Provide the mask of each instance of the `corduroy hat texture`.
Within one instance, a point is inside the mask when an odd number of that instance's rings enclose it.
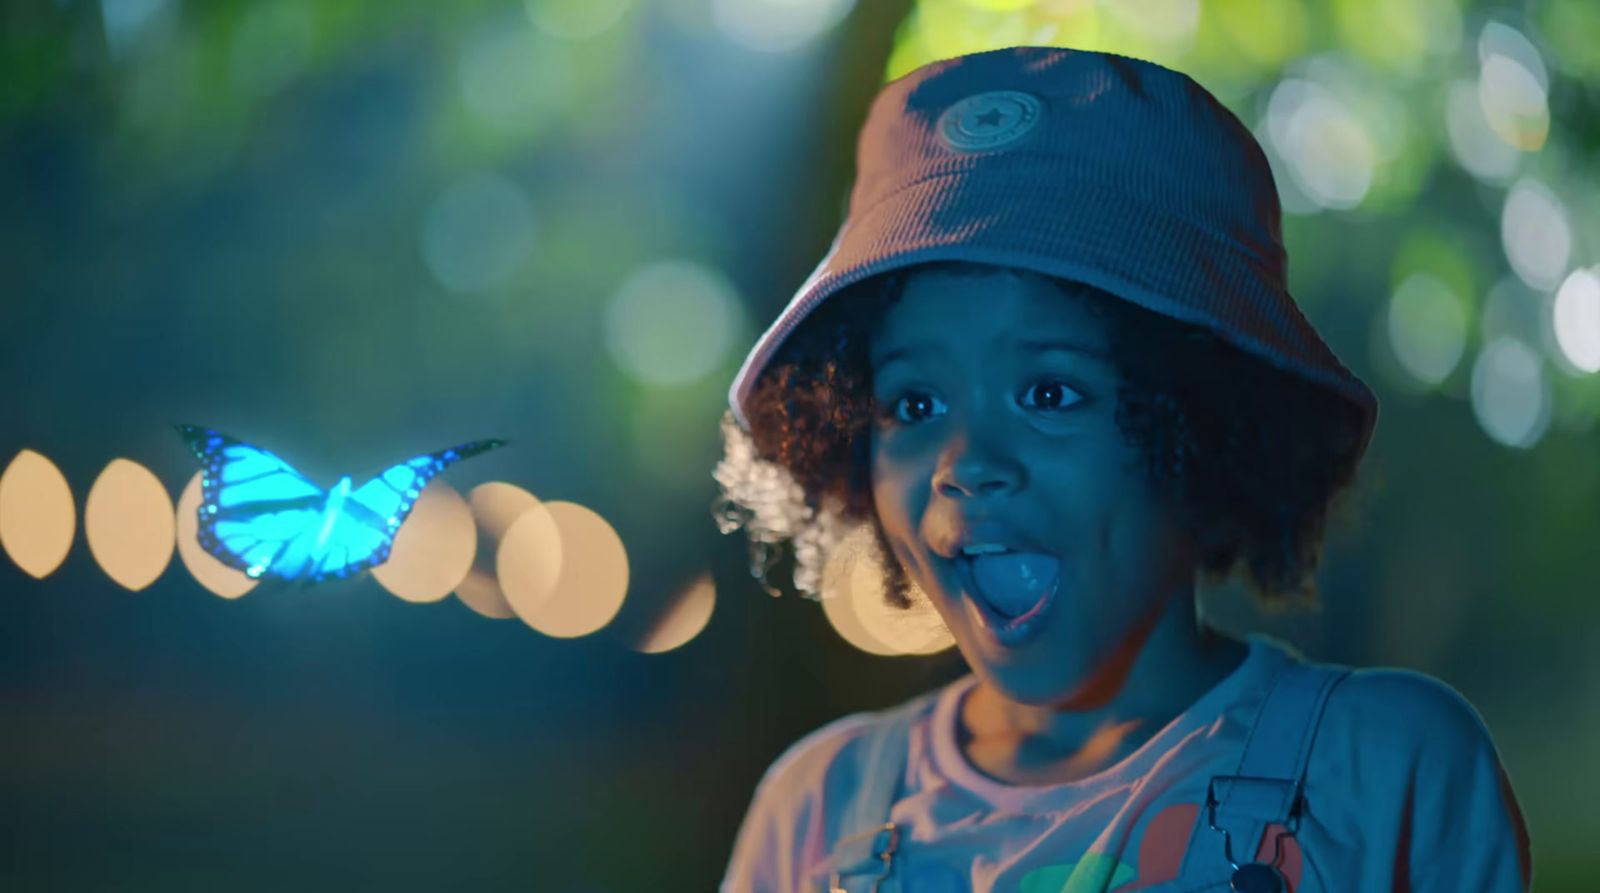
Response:
[[[1358,407],[1364,421],[1358,442],[1364,452],[1377,417],[1377,401],[1370,388],[1343,365],[1302,315],[1288,290],[1278,197],[1267,159],[1247,127],[1190,77],[1145,61],[1104,53],[1045,47],[1012,47],[930,63],[886,85],[874,99],[860,134],[848,215],[825,257],[747,356],[730,389],[730,405],[739,424],[749,429],[745,406],[761,373],[787,337],[828,297],[869,276],[930,261],[952,260],[1005,265],[1095,286],[1160,314],[1205,327],[1236,346],[1332,390]]]

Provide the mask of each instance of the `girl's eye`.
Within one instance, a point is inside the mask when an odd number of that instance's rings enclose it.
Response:
[[[939,399],[925,392],[907,391],[891,402],[885,415],[895,421],[905,424],[914,424],[942,414],[946,407]],[[1023,406],[1050,411],[1061,411],[1079,402],[1083,399],[1074,389],[1059,380],[1051,379],[1039,379],[1024,392]]]
[[[1049,410],[1058,410],[1066,408],[1082,399],[1071,387],[1056,379],[1041,379],[1024,391],[1024,405]],[[1030,404],[1026,399],[1028,395],[1036,395],[1036,404]]]
[[[944,408],[943,403],[931,395],[924,392],[909,391],[894,399],[889,408],[889,415],[896,421],[912,424],[922,421],[936,414]]]

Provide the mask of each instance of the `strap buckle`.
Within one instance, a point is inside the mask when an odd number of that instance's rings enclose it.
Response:
[[[1285,836],[1293,837],[1298,826],[1304,802],[1303,792],[1295,785],[1285,829],[1274,836],[1274,853],[1272,859],[1265,863],[1250,861],[1242,864],[1234,859],[1231,849],[1231,836],[1228,830],[1216,824],[1216,809],[1219,804],[1215,791],[1216,782],[1220,780],[1237,781],[1257,781],[1281,783],[1281,779],[1223,775],[1212,777],[1208,783],[1205,808],[1209,827],[1223,835],[1224,857],[1234,872],[1230,885],[1233,890],[1266,893],[1279,893],[1287,887],[1276,867],[1282,859],[1282,841]]]
[[[893,857],[898,850],[899,828],[894,822],[886,822],[881,826],[839,841],[842,846],[851,841],[863,839],[869,835],[872,839],[871,858],[859,864],[842,870],[836,866],[830,875],[828,893],[851,893],[842,886],[842,875],[847,874],[853,875],[870,870],[878,870],[877,875],[872,878],[871,893],[879,893],[881,884],[891,873],[893,866]],[[869,863],[874,860],[882,862],[881,869]]]

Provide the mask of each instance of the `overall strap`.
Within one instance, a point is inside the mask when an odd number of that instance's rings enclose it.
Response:
[[[1257,711],[1236,773],[1213,777],[1184,856],[1176,889],[1201,890],[1236,880],[1238,869],[1252,862],[1268,823],[1280,824],[1294,834],[1303,805],[1302,790],[1311,747],[1330,690],[1351,672],[1349,667],[1295,662],[1281,668]],[[842,814],[838,835],[823,866],[823,893],[897,893],[900,879],[895,867],[902,831],[889,818],[907,764],[910,728],[926,705],[940,693],[936,690],[884,712],[882,719],[872,724],[855,753],[856,784]]]
[[[1334,665],[1293,662],[1280,670],[1256,714],[1236,774],[1212,776],[1208,787],[1207,802],[1201,809],[1180,869],[1181,889],[1201,889],[1221,881],[1230,881],[1240,890],[1239,868],[1253,863],[1268,823],[1280,824],[1291,837],[1297,830],[1303,807],[1303,783],[1309,756],[1326,700],[1333,687],[1350,673],[1350,668]],[[1265,861],[1274,865],[1281,854],[1281,833]],[[1260,882],[1266,869],[1244,869],[1246,884],[1253,873]],[[1269,881],[1257,889],[1274,890]]]
[[[908,763],[910,728],[926,707],[941,691],[936,689],[883,712],[879,720],[871,723],[854,756],[856,786],[851,790],[840,820],[838,835],[824,864],[824,893],[867,891],[891,893],[900,887],[894,858],[899,848],[901,830],[888,819]]]

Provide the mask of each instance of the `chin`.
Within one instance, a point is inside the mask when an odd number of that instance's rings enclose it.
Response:
[[[1023,663],[995,659],[1018,655],[989,655],[973,649],[962,648],[969,666],[980,680],[1011,701],[1032,706],[1054,706],[1080,697],[1093,681],[1100,662],[1062,659],[1059,655],[1045,663]]]

